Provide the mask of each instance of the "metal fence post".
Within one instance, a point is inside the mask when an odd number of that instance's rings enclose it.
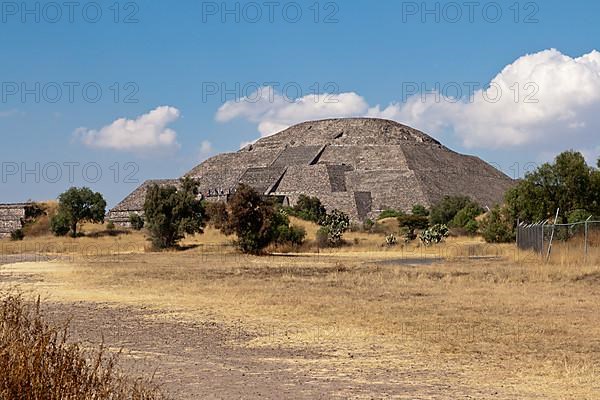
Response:
[[[516,243],[515,243],[518,249],[520,247],[519,244],[519,239],[520,223],[519,218],[517,218],[516,229]]]
[[[540,251],[543,255],[544,249],[544,229],[546,222],[546,221],[542,223],[541,228],[541,249]]]
[[[585,225],[584,232],[585,230],[584,239],[584,255],[587,260],[588,250],[588,238],[589,226],[589,222],[591,218],[591,216],[585,221]]]
[[[558,208],[556,212],[556,214],[554,222],[552,229],[549,245],[546,258],[546,262],[548,262],[550,257],[554,235],[555,230],[559,214],[560,208]]]

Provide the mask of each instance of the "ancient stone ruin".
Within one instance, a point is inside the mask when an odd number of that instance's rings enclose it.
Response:
[[[108,220],[118,225],[126,227],[130,227],[130,215],[135,214],[144,215],[143,210],[147,188],[155,184],[161,186],[169,186],[167,185],[179,186],[179,180],[175,179],[165,179],[163,180],[150,180],[146,181],[139,187],[122,201],[109,211],[108,216]]]
[[[456,153],[422,132],[392,121],[372,118],[349,118],[305,122],[260,140],[234,153],[224,153],[208,159],[185,175],[198,180],[202,196],[209,201],[226,200],[240,183],[248,184],[265,195],[280,196],[286,204],[294,205],[301,194],[317,196],[328,209],[340,209],[359,221],[374,217],[387,208],[408,211],[417,203],[429,207],[446,195],[468,195],[482,205],[491,207],[502,202],[505,191],[513,185],[513,180],[479,158]],[[143,213],[144,194],[148,185],[155,181],[145,183],[109,212],[109,219],[121,224],[130,213]],[[159,181],[160,185],[173,181]]]
[[[29,203],[18,203],[16,204],[0,204],[0,238],[4,238],[10,236],[11,232],[12,232],[23,227],[23,222],[26,216],[26,209],[32,205]]]

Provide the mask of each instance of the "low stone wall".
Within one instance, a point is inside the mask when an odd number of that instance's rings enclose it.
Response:
[[[28,204],[0,204],[0,238],[4,238],[10,236],[11,232],[16,230],[22,228],[22,222],[25,217],[25,211]]]

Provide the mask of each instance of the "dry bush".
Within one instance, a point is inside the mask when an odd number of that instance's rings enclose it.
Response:
[[[25,226],[24,229],[25,235],[28,237],[37,237],[50,234],[50,219],[55,215],[57,211],[58,203],[53,201],[48,201],[50,202],[39,203],[43,210],[43,214],[37,217],[32,223]]]
[[[12,293],[3,293],[0,308],[0,371],[0,399],[20,399],[59,400],[74,399],[149,400],[166,398],[150,381],[130,378],[118,370],[116,363],[117,357],[106,355],[102,347],[93,354],[84,351],[80,344],[71,344],[67,342],[67,329],[57,329],[47,324],[41,315],[39,298],[34,304],[25,302],[21,295]]]

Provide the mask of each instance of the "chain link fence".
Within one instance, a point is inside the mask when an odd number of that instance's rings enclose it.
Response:
[[[580,255],[586,257],[592,252],[597,252],[600,248],[600,221],[587,220],[580,222],[568,224],[550,224],[546,222],[541,222],[534,224],[518,223],[516,231],[516,243],[519,248],[523,250],[531,250],[544,256],[548,259],[551,255],[554,248],[559,247],[562,251],[566,251],[570,254]]]

